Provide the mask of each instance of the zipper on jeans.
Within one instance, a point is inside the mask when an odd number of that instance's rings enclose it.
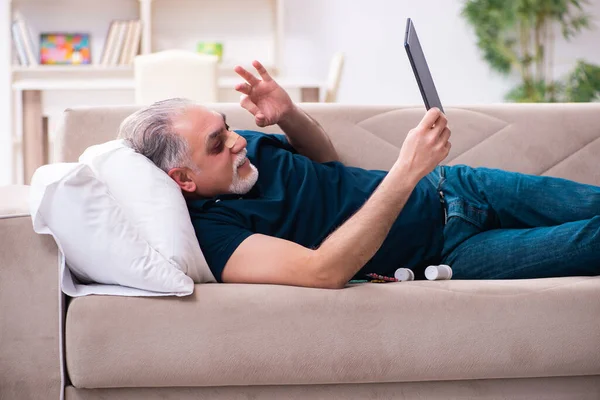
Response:
[[[445,200],[443,192],[440,189],[438,193],[439,193],[440,200],[444,213],[444,226],[447,222],[448,218],[446,207],[445,204]]]

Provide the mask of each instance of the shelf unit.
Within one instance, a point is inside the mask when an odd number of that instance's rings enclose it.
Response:
[[[66,72],[70,73],[77,72],[89,72],[91,71],[96,72],[120,72],[133,70],[131,66],[117,66],[101,67],[94,65],[75,65],[71,66],[55,65],[44,65],[29,67],[31,66],[12,65],[12,72],[17,74],[24,73],[39,74],[44,73],[48,74],[60,72]]]
[[[139,53],[144,54],[174,48],[194,51],[197,41],[217,41],[223,43],[224,51],[223,60],[219,67],[221,75],[231,75],[236,64],[248,66],[252,57],[259,58],[271,73],[277,75],[282,71],[283,13],[284,0],[106,0],[101,3],[90,0],[9,0],[10,25],[16,12],[20,12],[28,23],[34,40],[34,54],[39,54],[37,39],[40,32],[87,32],[91,34],[92,64],[76,66],[39,65],[30,67],[15,64],[14,47],[10,58],[11,85],[22,86],[19,81],[27,79],[49,80],[82,79],[133,79],[133,70],[131,66],[118,66],[104,67],[94,64],[99,60],[110,22],[114,19],[140,19],[142,23],[142,35]]]

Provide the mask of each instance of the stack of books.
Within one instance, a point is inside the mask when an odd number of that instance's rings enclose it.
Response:
[[[135,56],[138,54],[141,38],[142,28],[142,24],[140,20],[114,20],[110,25],[106,38],[101,58],[99,64],[101,66],[106,66],[131,65]]]
[[[16,13],[11,29],[12,29],[12,38],[18,63],[23,66],[35,66],[39,64],[37,53],[35,50],[34,44],[29,27],[20,14]]]

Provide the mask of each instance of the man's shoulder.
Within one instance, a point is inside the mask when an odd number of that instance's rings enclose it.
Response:
[[[247,214],[248,208],[240,202],[241,198],[239,195],[220,195],[209,199],[198,199],[187,202],[188,210],[192,224],[197,232],[197,237],[199,231],[208,232],[216,229],[229,231],[240,228],[247,229],[248,227]]]

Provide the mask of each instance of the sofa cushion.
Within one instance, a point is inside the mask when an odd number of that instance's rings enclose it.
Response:
[[[146,157],[133,150],[122,140],[114,140],[102,144],[91,146],[80,156],[79,161],[90,166],[97,178],[105,184],[108,190],[124,212],[128,220],[137,226],[145,241],[171,264],[181,270],[196,283],[215,282],[197,240],[186,203],[179,186],[169,176]]]
[[[50,235],[54,238],[61,253],[60,277],[62,291],[69,296],[80,296],[92,294],[139,295],[188,295],[194,290],[194,282],[179,265],[174,264],[150,244],[140,224],[130,218],[124,208],[115,198],[108,187],[93,172],[88,165],[78,163],[55,163],[42,166],[36,170],[32,178],[30,204],[34,232]]]
[[[66,361],[72,384],[80,388],[353,383],[590,375],[600,373],[600,277],[570,277],[530,280],[462,281],[416,281],[395,283],[350,285],[341,291],[272,285],[206,284],[187,298],[122,298],[95,296],[73,299],[67,314],[66,329]]]

